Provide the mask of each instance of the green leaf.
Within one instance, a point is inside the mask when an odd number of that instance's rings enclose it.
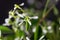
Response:
[[[8,27],[0,25],[0,30],[6,32],[11,32],[11,31]]]
[[[53,11],[56,16],[59,14],[58,10],[54,5]]]

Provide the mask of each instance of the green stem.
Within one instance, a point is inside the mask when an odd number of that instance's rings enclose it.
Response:
[[[36,27],[36,32],[34,34],[34,40],[38,40],[38,30],[39,26]]]
[[[20,10],[24,13],[25,12],[20,6]]]
[[[47,7],[48,9],[48,5],[50,1],[51,0],[47,0],[45,7],[43,11],[43,18],[46,13]]]
[[[26,20],[26,32],[28,29],[28,22]]]

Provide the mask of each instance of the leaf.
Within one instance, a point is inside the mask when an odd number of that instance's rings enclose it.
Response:
[[[56,16],[59,14],[58,10],[54,5],[53,11]]]
[[[0,30],[6,32],[11,32],[11,31],[8,27],[0,25]]]

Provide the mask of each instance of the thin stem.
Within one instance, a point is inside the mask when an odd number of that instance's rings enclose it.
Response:
[[[38,25],[43,21],[52,9],[54,6],[54,4],[46,13],[44,17],[40,19],[39,20],[37,24]]]
[[[19,9],[24,13],[25,11],[20,7]]]

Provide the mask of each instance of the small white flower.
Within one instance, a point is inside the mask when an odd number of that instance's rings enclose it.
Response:
[[[44,35],[42,36],[41,36],[39,40],[41,40],[46,36]]]
[[[24,6],[24,3],[21,3],[20,6]]]
[[[27,36],[26,39],[26,40],[30,40]]]
[[[47,29],[50,30],[52,29],[51,26],[48,26]]]
[[[38,19],[38,16],[33,16],[35,17],[28,17],[31,19]]]

